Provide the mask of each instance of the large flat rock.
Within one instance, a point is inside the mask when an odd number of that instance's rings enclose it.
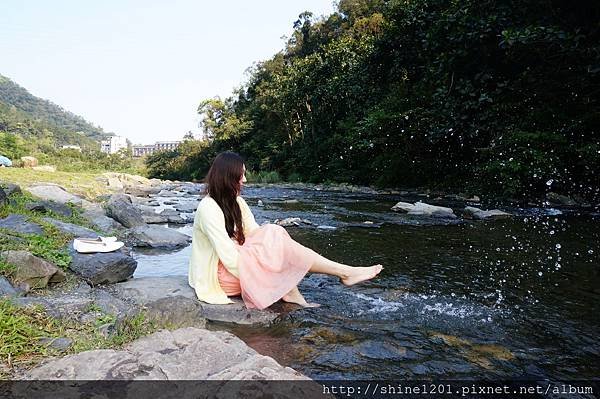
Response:
[[[16,377],[20,379],[33,380],[223,380],[289,380],[306,381],[302,384],[294,384],[293,389],[287,384],[252,384],[258,391],[253,392],[252,397],[306,397],[312,389],[322,390],[321,386],[313,383],[307,377],[288,367],[281,366],[272,358],[261,355],[249,347],[241,340],[228,332],[212,331],[189,327],[171,331],[163,330],[137,340],[127,345],[121,350],[92,350],[50,361]],[[211,391],[200,394],[204,384],[174,384],[169,387],[173,395],[168,397],[205,397],[209,392],[211,397],[222,397],[213,390],[223,390],[220,394],[235,393],[225,384],[210,385]],[[152,397],[148,384],[128,384],[125,397]],[[62,390],[62,397],[74,397],[90,388],[79,384],[52,385],[53,388]],[[30,388],[24,384],[18,384],[13,387],[13,392],[18,398]],[[188,396],[176,391],[185,386]],[[189,389],[196,389],[199,395],[191,396]]]
[[[85,227],[65,222],[50,217],[46,217],[42,219],[42,220],[53,225],[59,230],[64,233],[69,234],[75,237],[82,238],[97,238],[98,234],[94,231]]]
[[[69,193],[62,187],[58,185],[49,183],[41,183],[30,186],[25,189],[33,195],[44,200],[48,200],[63,204],[72,203],[76,205],[83,206],[90,203],[90,202],[76,195]]]
[[[187,246],[192,241],[191,237],[178,231],[162,226],[144,224],[142,225],[133,227],[129,232],[128,237],[129,241],[133,246],[140,247],[144,247],[168,249],[175,249]]]
[[[151,277],[135,278],[131,280],[113,285],[109,288],[117,297],[134,301],[138,304],[156,308],[160,304],[164,308],[169,301],[182,301],[177,297],[182,297],[195,302],[199,304],[201,308],[198,317],[202,317],[208,320],[244,324],[268,324],[279,316],[277,312],[267,309],[263,310],[247,309],[240,298],[234,298],[234,304],[216,305],[204,303],[197,300],[194,290],[190,287],[186,276],[170,276],[168,277]]]
[[[0,228],[2,228],[14,232],[24,234],[43,234],[43,230],[41,226],[36,223],[29,222],[25,216],[18,214],[9,214],[6,218],[0,219]]]

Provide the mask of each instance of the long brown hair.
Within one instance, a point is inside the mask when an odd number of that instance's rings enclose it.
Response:
[[[240,181],[244,172],[244,163],[242,158],[236,153],[228,151],[221,153],[215,158],[205,179],[205,193],[215,200],[220,207],[224,214],[225,220],[225,226],[229,237],[234,237],[241,246],[245,241],[241,211],[237,201],[237,197],[241,192]]]

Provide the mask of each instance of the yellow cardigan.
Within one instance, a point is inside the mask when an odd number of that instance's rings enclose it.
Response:
[[[188,279],[189,285],[194,289],[199,300],[213,304],[222,304],[233,303],[224,292],[219,284],[217,271],[219,258],[228,271],[239,278],[238,259],[239,254],[233,239],[229,237],[226,230],[224,214],[216,201],[207,195],[200,202],[197,208],[194,220],[192,242],[192,253],[190,257]],[[241,210],[244,232],[246,236],[259,227],[249,207],[243,198],[238,195],[237,200]]]

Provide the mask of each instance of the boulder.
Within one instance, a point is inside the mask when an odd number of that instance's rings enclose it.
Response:
[[[464,212],[465,216],[480,220],[491,219],[502,219],[511,217],[511,214],[501,211],[497,209],[491,210],[484,210],[474,207],[465,207]]]
[[[16,305],[22,307],[38,306],[44,309],[47,314],[54,318],[66,320],[81,321],[81,315],[86,314],[94,303],[93,297],[87,292],[76,292],[64,293],[47,296],[32,296],[17,298],[13,300]]]
[[[120,191],[124,189],[124,187],[120,180],[118,178],[114,177],[108,177],[108,186],[110,190],[113,190]]]
[[[18,296],[20,292],[19,290],[15,289],[5,276],[0,275],[0,298],[9,297],[9,298]]]
[[[128,234],[129,241],[133,246],[169,249],[177,249],[188,245],[191,241],[191,237],[177,231],[161,226],[151,225],[143,224],[145,225],[136,226],[131,229]]]
[[[21,193],[21,189],[19,185],[11,183],[6,183],[0,182],[0,186],[4,191],[7,196],[9,196],[15,193]]]
[[[68,350],[72,346],[73,342],[70,338],[62,337],[57,338],[51,337],[42,337],[37,341],[41,344],[56,350],[60,352],[64,352]]]
[[[32,202],[26,204],[25,208],[30,211],[46,213],[50,211],[63,216],[67,217],[71,217],[73,213],[72,209],[67,205],[48,200],[44,200],[40,201]]]
[[[14,235],[3,233],[5,232],[0,231],[0,243],[2,242],[6,242],[22,244],[27,244],[26,240],[20,237]]]
[[[125,193],[138,197],[149,197],[150,195],[157,194],[160,192],[160,188],[151,186],[145,186],[142,185],[138,186],[128,186],[124,188]]]
[[[278,317],[277,313],[269,309],[262,310],[252,309],[247,309],[239,298],[233,298],[234,303],[225,305],[215,305],[199,302],[194,291],[189,285],[187,276],[171,276],[167,277],[147,277],[137,278],[108,287],[118,298],[134,300],[137,304],[152,308],[170,309],[168,304],[185,303],[188,310],[182,315],[177,317],[181,320],[187,317],[192,319],[200,317],[210,320],[240,324],[268,324]],[[190,305],[190,301],[195,302],[201,306],[200,312]],[[180,297],[185,298],[189,301],[184,303],[181,299],[172,299]]]
[[[168,223],[169,221],[169,217],[161,215],[154,213],[143,213],[143,221],[148,224],[161,224]]]
[[[48,217],[41,219],[46,222],[51,224],[64,233],[69,234],[77,238],[97,238],[98,234],[94,231],[90,229],[77,225],[70,223],[65,222]]]
[[[552,192],[550,192],[546,194],[546,196],[547,200],[552,204],[569,206],[573,206],[577,205],[577,202],[571,198],[567,196]]]
[[[34,167],[38,165],[38,161],[37,158],[30,156],[23,156],[25,157],[21,157],[20,159],[24,168],[30,168]]]
[[[1,206],[5,205],[9,203],[9,200],[7,195],[3,189],[1,187],[0,190],[0,206]]]
[[[91,204],[90,202],[76,195],[69,193],[62,187],[54,184],[46,183],[31,185],[26,190],[35,196],[44,200],[48,200],[63,204],[70,203],[80,206]]]
[[[122,248],[117,251],[105,253],[100,253],[82,254],[74,250],[71,243],[70,252],[72,259],[69,269],[93,285],[114,283],[124,281],[132,277],[137,265],[137,261],[131,257],[128,248]]]
[[[114,230],[120,231],[125,227],[115,220],[107,216],[106,215],[104,209],[100,206],[94,203],[95,207],[89,207],[80,215],[84,218],[94,226],[100,230],[104,232],[111,232]]]
[[[14,282],[26,291],[36,288],[44,288],[50,283],[54,283],[64,281],[66,277],[64,272],[51,263],[34,255],[27,251],[21,250],[12,250],[0,252],[0,257],[9,263],[15,266],[15,270],[12,277]]]
[[[291,226],[299,226],[302,222],[303,224],[302,219],[301,219],[297,217],[289,217],[291,218],[281,219],[283,220],[275,219],[274,223],[280,226],[288,227]]]
[[[32,296],[14,299],[15,304],[22,307],[35,305],[40,306],[52,317],[59,319],[63,319],[75,321],[82,323],[91,322],[95,322],[98,317],[104,315],[109,315],[114,316],[112,326],[114,329],[114,323],[119,323],[125,318],[133,316],[140,311],[139,307],[133,306],[129,303],[115,296],[106,290],[99,287],[92,288],[83,281],[74,287],[68,287],[63,290],[59,289],[52,290],[48,295],[42,296]]]
[[[308,378],[288,367],[283,367],[270,357],[260,355],[231,333],[189,327],[172,331],[162,330],[132,342],[120,350],[109,349],[88,351],[52,360],[25,372],[16,378],[32,380],[198,380],[252,380],[246,389],[239,382],[229,388],[226,384],[176,384],[170,386],[171,397],[229,397],[236,392],[252,392],[254,397],[271,397],[286,398],[307,397],[316,393],[322,393],[322,385],[307,383],[294,385],[290,384],[257,384],[257,380],[308,380]],[[152,388],[152,381],[142,384],[129,384],[122,387],[126,390],[124,397],[148,397],[156,394],[157,387]],[[89,391],[89,387],[79,384],[60,385],[53,386],[61,390],[59,394],[55,392],[53,397],[78,397]],[[28,390],[28,385],[23,384],[18,389]]]
[[[197,208],[199,203],[197,202],[184,202],[186,203],[177,204],[173,207],[179,212],[183,212],[190,213],[195,212]]]
[[[32,222],[27,221],[26,217],[24,215],[16,214],[11,214],[5,218],[0,220],[0,228],[6,229],[17,233],[26,234],[43,234],[43,230],[40,225]]]
[[[187,194],[184,194],[186,193],[167,190],[164,189],[159,192],[158,192],[157,196],[164,197],[181,197]]]
[[[457,217],[451,208],[449,208],[427,204],[420,201],[413,204],[405,202],[399,202],[390,209],[397,211],[401,211],[405,212],[410,215],[426,216],[433,217],[445,218],[454,219]]]
[[[129,196],[122,194],[113,194],[106,205],[106,214],[123,225],[128,228],[145,225],[141,211],[135,206],[133,204]]]
[[[40,166],[36,166],[32,167],[33,170],[47,172],[56,172],[56,168],[55,166],[47,165],[42,165]]]

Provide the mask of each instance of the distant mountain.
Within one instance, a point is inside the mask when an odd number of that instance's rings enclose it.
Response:
[[[78,144],[77,136],[84,136],[98,142],[108,134],[104,132],[102,128],[94,126],[81,117],[72,113],[53,103],[47,100],[36,97],[20,86],[8,78],[0,75],[0,121],[2,118],[2,114],[8,112],[12,112],[14,118],[21,119],[30,119],[30,123],[40,123],[54,132],[55,134],[57,129],[61,131],[58,137],[54,134],[58,144]],[[5,130],[0,125],[0,130]]]

